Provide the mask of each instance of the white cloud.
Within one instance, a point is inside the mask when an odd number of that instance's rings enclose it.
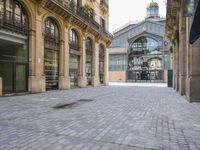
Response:
[[[110,32],[114,32],[112,31],[114,30],[125,24],[131,20],[133,21],[136,20],[144,20],[146,15],[146,8],[147,6],[152,0],[109,0],[110,13],[109,28]],[[161,17],[165,17],[166,13],[166,8],[165,1],[167,0],[153,0],[156,2],[159,4],[159,12]]]

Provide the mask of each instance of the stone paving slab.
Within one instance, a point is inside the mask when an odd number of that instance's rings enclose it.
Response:
[[[0,98],[0,150],[31,150],[29,149],[38,150],[58,150],[62,149],[71,150],[148,150],[152,149],[159,150],[200,150],[200,103],[190,103],[173,90],[165,87],[164,84],[143,84],[114,84],[107,86],[92,88],[76,89],[65,91],[55,91],[39,94],[33,94],[21,96]],[[58,105],[65,105],[59,109],[54,107]]]

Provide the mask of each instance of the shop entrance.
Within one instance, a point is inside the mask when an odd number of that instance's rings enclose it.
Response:
[[[0,51],[0,77],[2,77],[3,85],[3,94],[8,94],[12,93],[25,92],[28,90],[28,62],[27,60],[28,52],[26,44],[21,44],[8,41],[4,40],[0,40],[0,46],[1,44]]]
[[[78,87],[78,82],[79,68],[79,56],[77,55],[72,55],[71,53],[70,58],[70,66],[69,70],[70,80],[70,84],[71,88],[75,88]]]

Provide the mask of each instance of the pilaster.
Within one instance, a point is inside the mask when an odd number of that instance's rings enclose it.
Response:
[[[94,57],[93,62],[94,65],[93,66],[94,71],[93,80],[93,85],[95,86],[99,86],[100,82],[99,84],[99,45],[98,41],[95,41],[94,47],[94,51],[93,56],[94,54],[93,59]]]
[[[109,56],[108,51],[110,50],[106,49],[105,52],[104,65],[104,84],[107,85],[108,85],[109,77],[108,73],[109,61]]]
[[[35,27],[36,28],[30,31],[29,42],[30,46],[29,44],[30,49],[29,50],[29,65],[30,63],[29,70],[29,91],[32,93],[37,93],[44,92],[46,91],[45,86],[44,67],[44,38],[42,34],[43,33],[43,29],[42,18],[37,14],[36,13]]]
[[[82,49],[80,49],[81,53],[80,62],[80,73],[78,79],[78,84],[80,88],[82,88],[86,87],[87,83],[85,70],[86,58],[86,45],[85,47],[86,43],[86,39],[87,38],[83,37],[82,45]]]
[[[180,27],[179,27],[180,29],[179,38],[180,36],[179,40],[180,38],[179,42],[180,40],[179,47],[179,57],[180,55],[179,62],[179,92],[181,95],[185,95],[186,85],[185,86],[186,82],[186,20],[182,15],[182,11],[180,14],[180,18],[179,23],[180,21]]]
[[[199,63],[200,65],[200,58],[199,60],[200,53],[199,49],[200,45],[200,39],[193,43],[195,44],[189,46],[190,56],[189,62],[190,66],[190,71],[188,77],[187,75],[187,79],[186,83],[188,87],[187,86],[187,91],[186,95],[187,99],[191,102],[200,102],[200,68]]]
[[[59,89],[61,90],[65,90],[70,89],[70,85],[69,68],[69,44],[68,40],[69,42],[68,35],[69,35],[68,30],[69,29],[65,28],[64,34],[63,36],[64,38],[65,39],[60,41],[60,55],[59,59],[60,57],[59,64]]]

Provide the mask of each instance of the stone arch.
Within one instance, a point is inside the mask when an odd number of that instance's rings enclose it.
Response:
[[[33,29],[34,27],[34,11],[32,5],[31,6],[30,1],[26,0],[23,1],[15,0],[22,5],[27,14],[28,24],[29,29]]]
[[[55,20],[56,26],[57,24],[58,30],[59,40],[65,39],[64,38],[65,34],[64,36],[65,31],[64,33],[65,29],[64,27],[65,27],[63,23],[60,18],[50,13],[45,13],[47,14],[44,14],[42,18],[43,31],[44,33],[44,27],[45,21],[47,18],[51,18],[54,22]]]
[[[82,32],[75,27],[74,28],[73,26],[69,28],[68,36],[69,36],[69,68],[70,84],[70,86],[76,88],[80,86],[81,81],[80,77],[83,73],[84,69],[81,64],[82,64],[83,60],[83,43]],[[79,45],[75,46],[77,45],[71,45],[70,42],[70,32],[73,31],[74,31],[77,37],[77,42],[79,43],[74,43]]]

